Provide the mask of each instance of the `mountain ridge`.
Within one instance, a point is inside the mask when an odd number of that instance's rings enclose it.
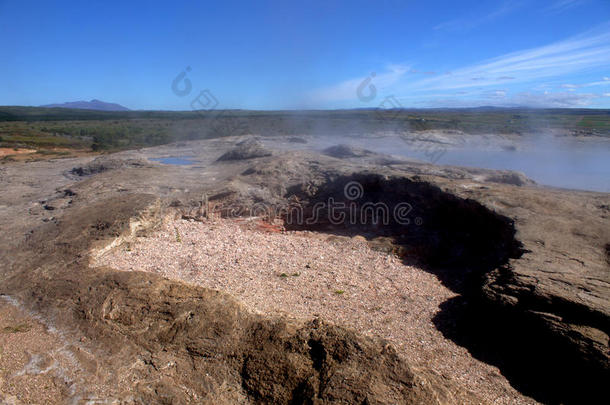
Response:
[[[130,111],[130,109],[119,104],[115,103],[111,103],[105,102],[97,99],[93,99],[90,101],[85,101],[81,100],[77,101],[42,105],[39,107],[48,108],[63,108],[82,109],[104,111]]]

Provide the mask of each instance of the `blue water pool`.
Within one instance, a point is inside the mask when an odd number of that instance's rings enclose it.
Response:
[[[159,162],[163,164],[174,165],[191,165],[195,163],[192,159],[194,159],[192,157],[182,156],[178,157],[174,156],[169,156],[171,157],[150,158],[150,160]]]

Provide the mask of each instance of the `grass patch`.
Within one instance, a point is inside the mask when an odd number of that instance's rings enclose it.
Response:
[[[66,156],[71,155],[71,153],[70,151],[66,151],[46,150],[39,150],[35,153],[37,154],[44,155]]]
[[[6,333],[17,333],[28,332],[31,328],[31,326],[25,323],[4,327],[3,330]]]
[[[225,136],[263,133],[271,135],[293,136],[305,133],[311,133],[322,125],[330,135],[350,133],[355,137],[365,137],[374,132],[386,130],[411,132],[416,131],[441,130],[462,131],[466,133],[507,134],[518,134],[555,129],[585,131],[595,135],[610,137],[610,110],[594,109],[555,109],[497,108],[395,110],[266,111],[227,110],[223,111],[142,111],[108,112],[56,108],[14,107],[0,107],[0,147],[26,147],[39,149],[66,148],[97,151],[114,151],[166,144],[172,142],[216,138]]]

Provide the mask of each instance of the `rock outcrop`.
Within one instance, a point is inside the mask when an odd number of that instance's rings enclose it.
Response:
[[[243,160],[257,158],[262,157],[271,156],[271,151],[264,147],[262,143],[255,139],[247,139],[236,144],[236,146],[228,151],[218,158],[218,161],[228,161]]]
[[[48,173],[51,163],[35,162],[27,167],[5,168],[1,176],[5,185],[0,207],[3,229],[0,256],[0,294],[10,295],[61,328],[96,342],[88,376],[116,383],[111,398],[134,398],[143,403],[199,402],[216,403],[354,403],[453,403],[477,401],[469,394],[423,370],[415,370],[382,341],[367,338],[323,321],[272,319],[250,313],[228,295],[167,280],[148,274],[88,268],[90,254],[127,235],[136,236],[163,218],[164,209],[178,196],[198,209],[203,193],[215,194],[229,187],[226,197],[234,202],[290,202],[303,198],[345,197],[342,181],[350,179],[365,186],[371,201],[411,203],[411,221],[422,220],[418,228],[382,227],[365,229],[373,234],[387,232],[406,248],[408,259],[418,260],[458,294],[442,305],[435,323],[445,336],[464,346],[476,357],[497,366],[518,390],[547,403],[587,403],[606,396],[610,376],[608,336],[610,332],[610,212],[607,194],[551,189],[508,181],[485,180],[487,174],[456,168],[406,163],[388,167],[376,166],[374,154],[352,159],[338,159],[314,153],[270,152],[251,140],[229,150],[222,162],[199,168],[160,167],[105,157],[88,164],[84,158],[71,178],[64,175],[76,164],[59,162],[55,178]],[[202,149],[210,162],[233,145],[217,144]],[[67,201],[53,204],[54,210],[43,209],[53,194]]]

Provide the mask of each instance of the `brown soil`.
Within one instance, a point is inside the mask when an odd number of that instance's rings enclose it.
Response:
[[[361,237],[349,238],[304,231],[286,232],[259,220],[233,220],[223,219],[200,222],[168,219],[159,232],[119,247],[98,258],[93,264],[129,271],[140,270],[226,292],[236,297],[250,307],[267,316],[282,314],[304,319],[320,317],[341,325],[346,325],[364,334],[389,340],[413,367],[432,370],[455,385],[477,393],[481,401],[500,404],[535,403],[514,390],[495,368],[476,360],[464,349],[443,336],[432,322],[441,304],[458,295],[442,285],[437,277],[415,266],[407,266],[397,256],[378,249],[393,247],[380,241],[374,241],[375,250]]]
[[[417,227],[320,227],[318,231],[334,235],[362,234],[371,239],[381,236],[400,246],[405,258],[415,257],[415,266],[435,276],[448,290],[439,290],[439,311],[427,310],[436,331],[486,364],[494,366],[520,392],[547,403],[584,403],[603,396],[608,373],[609,287],[606,246],[610,243],[607,194],[566,191],[491,182],[495,172],[384,160],[382,167],[378,156],[338,159],[309,152],[274,152],[274,156],[217,162],[218,158],[233,147],[236,139],[222,139],[115,154],[107,163],[84,157],[25,163],[17,162],[0,165],[0,221],[0,294],[8,295],[45,325],[51,325],[74,346],[79,341],[87,354],[77,359],[85,377],[81,391],[125,403],[475,403],[481,400],[432,368],[424,367],[387,342],[367,336],[328,321],[268,316],[253,312],[227,294],[138,271],[126,272],[89,266],[91,255],[129,243],[158,226],[165,215],[178,209],[187,218],[199,217],[204,193],[213,204],[233,203],[252,207],[254,203],[277,204],[300,200],[310,209],[320,199],[342,193],[345,179],[362,181],[372,198],[389,196],[388,202],[406,199],[423,222]],[[143,158],[162,155],[182,155],[196,153],[195,164],[188,167],[130,164]],[[67,402],[77,399],[71,391],[55,390],[56,401]],[[345,291],[332,299],[349,298],[349,288],[331,287]],[[25,357],[10,366],[17,370],[30,360]],[[6,326],[20,332],[19,321]],[[109,170],[84,170],[96,166]]]
[[[0,404],[64,404],[68,398],[74,403],[95,403],[112,397],[113,387],[109,384],[105,384],[95,374],[91,366],[95,364],[94,355],[87,348],[87,340],[83,336],[79,341],[58,330],[38,316],[27,311],[12,298],[0,295]]]
[[[29,154],[37,152],[36,151],[35,149],[28,149],[16,148],[18,149],[10,148],[0,148],[0,157],[11,155]]]

